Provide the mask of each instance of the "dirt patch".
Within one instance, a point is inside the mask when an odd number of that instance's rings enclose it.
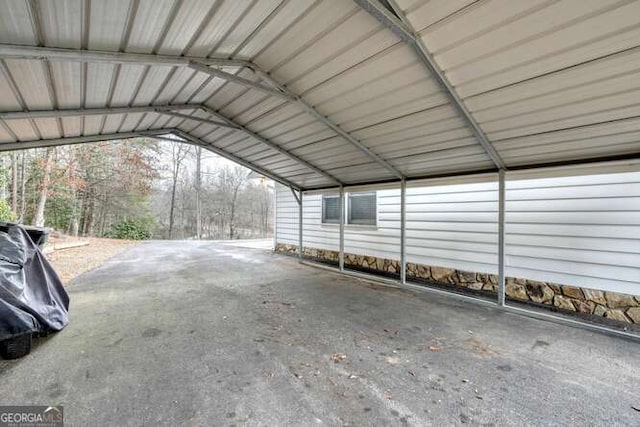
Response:
[[[83,273],[94,269],[102,265],[109,259],[123,250],[141,243],[140,241],[119,240],[115,239],[95,238],[79,238],[75,241],[89,242],[89,245],[59,250],[47,254],[46,257],[51,263],[65,285],[69,284],[73,279]]]
[[[477,355],[483,357],[490,357],[499,352],[499,350],[488,345],[479,339],[474,337],[472,338],[468,338],[467,341],[470,345],[473,352]]]

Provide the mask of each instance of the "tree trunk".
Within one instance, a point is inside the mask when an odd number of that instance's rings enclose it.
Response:
[[[202,227],[201,204],[201,167],[202,147],[196,147],[196,206],[196,239],[200,241],[202,234]]]
[[[173,236],[175,203],[176,199],[176,193],[177,181],[179,176],[181,164],[186,157],[189,151],[189,148],[184,146],[183,143],[178,142],[174,142],[172,146],[172,158],[173,162],[172,167],[172,186],[169,219],[169,226],[168,235],[170,240]]]
[[[171,239],[173,235],[174,219],[175,200],[176,196],[176,192],[177,170],[177,166],[174,169],[172,184],[172,189],[170,205],[169,222],[168,238]]]
[[[25,151],[22,151],[21,156],[21,170],[20,179],[21,183],[20,196],[21,205],[20,209],[20,213],[18,221],[21,223],[25,221],[26,211],[26,184],[27,178],[26,180],[25,163]]]
[[[44,226],[45,220],[44,216],[46,203],[48,195],[48,189],[50,181],[50,176],[52,165],[52,159],[54,151],[54,148],[47,148],[45,154],[43,169],[43,174],[40,188],[40,192],[37,204],[32,223],[36,226],[40,227]]]
[[[71,236],[77,237],[79,232],[78,209],[78,189],[76,183],[76,179],[75,168],[73,164],[69,168],[70,179],[72,192],[71,209],[72,209],[71,216],[69,224],[68,231]]]
[[[234,225],[236,206],[237,197],[239,189],[239,186],[238,186],[234,188],[234,189],[230,212],[229,231],[229,240],[233,240],[235,233]]]
[[[17,155],[14,151],[11,156],[12,179],[11,180],[11,208],[13,212],[17,218],[18,212],[18,182],[17,159]]]

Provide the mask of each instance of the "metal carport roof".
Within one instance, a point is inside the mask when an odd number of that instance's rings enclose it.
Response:
[[[146,135],[174,134],[241,163],[294,188],[310,189],[414,178],[639,156],[640,146],[640,1],[588,0],[543,1],[515,0],[470,1],[376,0],[101,0],[5,1],[0,1],[0,151]]]

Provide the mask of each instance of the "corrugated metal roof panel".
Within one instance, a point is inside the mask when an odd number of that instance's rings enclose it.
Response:
[[[397,45],[399,49],[401,44],[393,33],[381,27],[376,27],[376,30],[369,34],[361,40],[349,41],[349,45],[335,55],[318,64],[312,69],[307,70],[306,73],[286,82],[296,93],[303,93],[327,80],[328,76],[336,76],[352,68],[356,68],[366,60],[380,54],[384,54],[388,48]]]
[[[319,1],[311,12],[306,14],[300,19],[295,22],[287,31],[285,35],[281,36],[254,58],[254,61],[264,70],[268,72],[274,72],[276,67],[294,57],[299,53],[316,38],[322,35],[332,27],[336,25],[350,13],[355,13],[357,10],[357,6],[349,1]],[[276,78],[280,76],[276,74]]]
[[[253,2],[247,1],[217,1],[219,6],[209,21],[188,51],[187,54],[194,56],[200,56],[204,57],[208,56],[216,50],[216,46],[223,41],[226,36],[247,11]]]
[[[40,135],[37,134],[31,121],[32,120],[23,119],[21,120],[10,120],[4,121],[11,132],[18,136],[18,140],[29,140],[40,139]]]
[[[133,100],[133,105],[148,105],[152,103],[160,91],[164,89],[167,81],[175,71],[175,67],[157,66],[159,67],[149,67],[143,78],[134,101]]]
[[[173,0],[140,0],[135,13],[126,48],[126,52],[143,53],[151,53],[164,37],[163,33],[172,18],[171,14],[175,12],[174,8],[178,3]]]
[[[0,2],[0,27],[2,30],[2,43],[12,43],[22,45],[34,45],[38,43],[32,30],[33,26],[28,4],[26,1],[7,1],[5,2]]]
[[[40,20],[36,23],[35,27],[41,31],[47,46],[80,49],[82,44],[82,27],[84,20],[84,10],[82,0],[56,0],[58,1],[38,2],[33,2],[35,13],[40,16]]]
[[[69,137],[80,136],[82,132],[82,118],[78,117],[66,117],[60,119],[62,126],[64,137]]]
[[[15,136],[11,134],[8,128],[4,123],[0,122],[0,143],[10,142],[14,141]]]
[[[167,31],[157,52],[163,54],[168,54],[179,55],[183,53],[192,38],[198,36],[197,31],[199,30],[203,20],[207,18],[210,11],[218,7],[215,1],[207,0],[191,0],[186,2],[177,2],[179,6],[175,14],[171,19]]]
[[[131,0],[102,0],[90,2],[90,22],[87,45],[87,49],[106,51],[116,51],[119,49],[127,23],[127,18],[131,12],[131,8],[133,3]]]
[[[413,50],[406,43],[353,2],[338,0],[296,0],[240,1],[108,0],[102,1],[63,0],[46,2],[7,1],[0,4],[0,43],[162,54],[222,57],[251,59],[289,92],[316,108],[321,118],[306,113],[305,109],[253,88],[189,69],[186,65],[82,63],[78,58],[66,62],[1,58],[9,74],[0,76],[0,110],[7,111],[202,103],[317,166],[325,168],[345,183],[386,180],[402,174],[417,176],[490,169],[492,164],[465,118],[458,111]],[[640,154],[640,108],[635,100],[640,96],[640,2],[606,0],[524,1],[494,0],[490,2],[399,0],[398,5],[469,112],[509,167],[610,156]],[[28,140],[81,134],[89,135],[174,126],[280,173],[302,186],[304,182],[336,184],[244,133],[162,114],[139,113],[98,116],[5,120],[0,128],[0,139]],[[234,65],[221,70],[260,83],[260,73]],[[357,147],[358,143],[379,157],[377,163]],[[200,111],[182,111],[200,117],[212,117]],[[349,132],[355,142],[336,133]]]
[[[86,116],[84,119],[84,135],[95,135],[99,133],[105,116],[95,115],[92,116]]]
[[[191,102],[197,103],[199,102],[192,99],[200,92],[200,88],[204,87],[205,83],[209,77],[203,73],[195,72],[182,88],[178,90],[174,97],[169,100],[169,103],[176,104],[188,103]],[[203,98],[208,95],[204,93],[202,93]]]
[[[139,65],[132,65],[126,64],[120,66],[116,81],[110,105],[115,107],[122,106],[126,106],[132,103],[136,88],[141,84],[146,71],[147,67]]]
[[[160,121],[161,115],[156,113],[147,113],[142,120],[135,129],[136,131],[142,130],[149,129],[155,121],[159,121],[158,122],[155,127],[164,128],[164,121],[162,122]],[[165,122],[169,118],[163,116],[165,118]]]
[[[0,92],[3,96],[0,96],[0,109],[7,111],[17,111],[21,109],[20,103],[13,92],[9,83],[9,78],[11,78],[0,71]]]
[[[82,64],[77,62],[51,62],[49,66],[51,71],[51,75],[53,79],[53,89],[57,102],[58,108],[79,108],[82,104],[82,89],[79,83],[81,82]]]
[[[5,62],[13,80],[16,84],[22,98],[26,104],[27,109],[32,110],[48,110],[53,108],[49,93],[49,88],[47,84],[48,78],[45,73],[46,64],[40,61],[28,61],[7,59]]]
[[[119,132],[129,132],[134,130],[142,118],[145,113],[131,113],[126,115],[126,117],[122,123]]]
[[[91,108],[106,107],[109,95],[110,85],[116,66],[111,64],[87,64],[86,79],[86,107]]]
[[[175,68],[175,71],[170,74],[170,78],[166,82],[164,86],[160,91],[154,102],[160,104],[167,104],[177,97],[183,89],[190,81],[194,76],[194,74],[201,74],[187,68]]]
[[[229,57],[234,56],[235,51],[242,46],[243,42],[250,39],[261,25],[269,16],[284,0],[262,0],[257,2],[251,2],[250,6],[243,12],[242,18],[233,25],[222,40],[215,46],[215,54],[223,57]]]
[[[286,0],[281,3],[278,13],[272,13],[272,15],[249,39],[244,41],[242,45],[237,48],[232,57],[247,59],[251,59],[265,48],[274,40],[286,32],[288,26],[307,13],[317,2],[316,0]]]
[[[33,121],[40,132],[42,138],[58,138],[62,137],[58,123],[57,119],[48,118],[46,119],[34,119]]]
[[[106,133],[107,134],[112,133],[116,133],[125,117],[125,114],[115,114],[111,115],[107,115],[105,121],[102,133]]]

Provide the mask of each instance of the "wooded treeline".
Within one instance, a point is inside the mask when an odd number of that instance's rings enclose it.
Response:
[[[125,141],[113,141],[38,149],[25,150],[0,154],[0,219],[53,228],[58,231],[72,235],[130,238],[185,239],[230,239],[266,237],[272,233],[273,195],[272,184],[243,167],[215,159],[212,154],[202,149],[177,142],[167,142],[144,138],[138,138]]]

